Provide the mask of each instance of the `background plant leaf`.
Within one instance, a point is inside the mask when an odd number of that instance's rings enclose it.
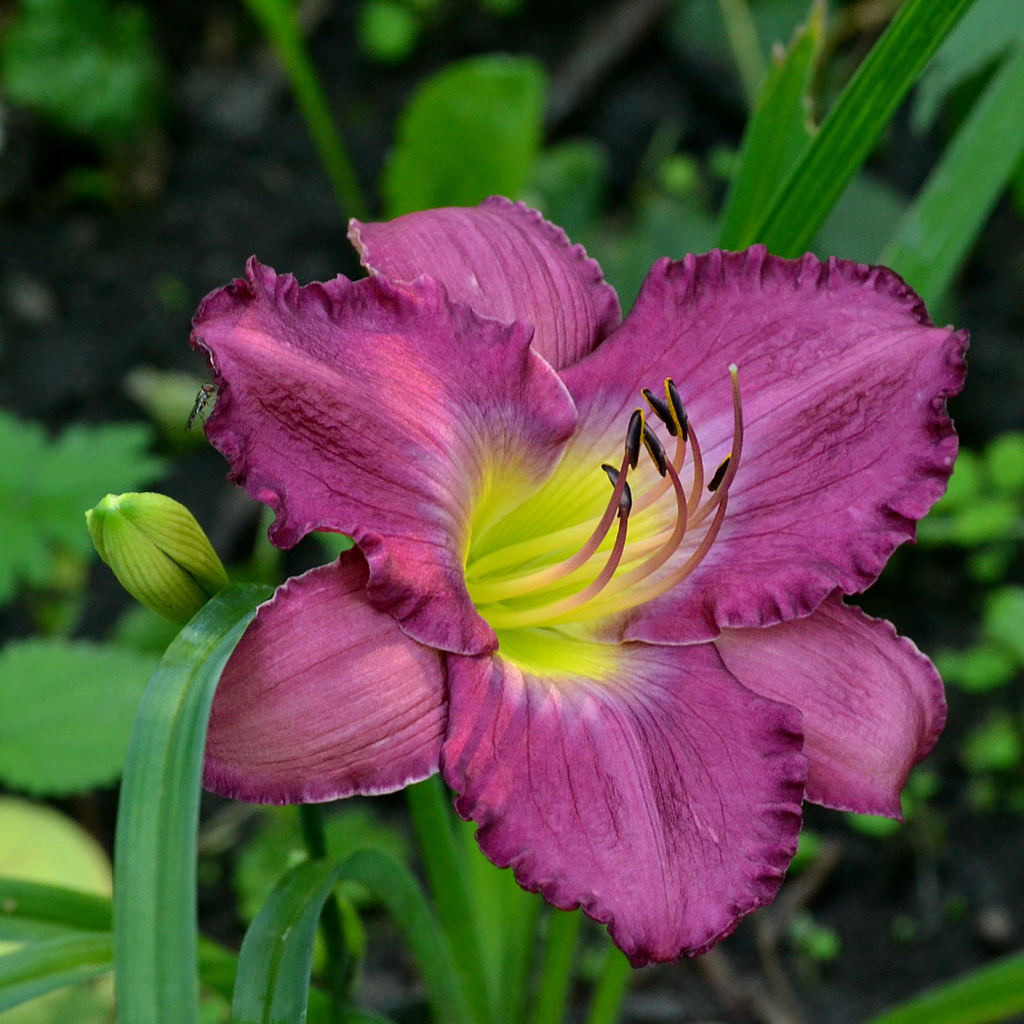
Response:
[[[542,140],[545,76],[540,64],[533,59],[490,54],[453,63],[422,84],[399,120],[396,145],[382,181],[388,217],[428,208],[452,205],[474,205],[493,193],[517,198],[526,188]]]
[[[8,644],[0,654],[0,777],[7,786],[37,795],[61,796],[114,782],[121,772],[133,720],[145,686],[159,659],[108,645],[52,639],[34,639]]]

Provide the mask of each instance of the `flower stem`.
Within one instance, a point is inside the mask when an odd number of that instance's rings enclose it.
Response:
[[[366,219],[367,210],[363,195],[341,136],[334,122],[326,98],[310,57],[291,0],[245,0],[248,8],[263,30],[288,76],[297,102],[335,191],[343,215]]]
[[[594,993],[587,1019],[587,1024],[615,1024],[619,1017],[623,1000],[631,979],[632,971],[628,959],[616,948],[609,944],[598,984]]]
[[[340,908],[333,894],[327,898],[322,911],[320,925],[327,951],[328,964],[327,971],[329,988],[331,995],[331,1024],[340,1024],[352,971],[352,964],[345,941]],[[327,855],[326,839],[322,807],[317,804],[300,804],[299,808],[301,828],[306,848],[311,860],[324,860]]]
[[[555,910],[551,915],[541,976],[536,1003],[531,1024],[559,1024],[565,1018],[565,1008],[573,980],[573,969],[582,915],[580,911],[566,912]]]

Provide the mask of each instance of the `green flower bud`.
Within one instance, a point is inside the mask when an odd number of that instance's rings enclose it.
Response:
[[[147,492],[129,494],[107,495],[95,508],[85,512],[87,525],[96,550],[128,592],[144,605],[168,619],[184,625],[215,594],[229,583],[226,572],[205,534],[191,513],[185,506],[162,494]]]

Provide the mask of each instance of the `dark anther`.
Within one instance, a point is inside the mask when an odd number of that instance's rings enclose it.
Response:
[[[665,476],[667,472],[667,460],[665,451],[663,446],[659,439],[648,424],[644,423],[643,440],[645,445],[661,476]]]
[[[712,492],[716,491],[721,484],[726,474],[732,457],[730,453],[715,472],[708,486],[708,490]]]
[[[630,467],[635,469],[638,462],[644,427],[644,418],[642,410],[638,408],[632,414],[627,431],[625,450],[628,456]]]
[[[666,426],[670,435],[673,436],[678,436],[678,430],[671,410],[666,400],[661,398],[653,393],[650,389],[644,388],[642,392],[652,410]]]
[[[688,440],[688,418],[682,403],[681,398],[674,382],[670,377],[666,381],[666,391],[673,414],[673,418],[678,422],[680,431],[684,440]]]
[[[607,464],[602,464],[601,468],[605,471],[613,487],[617,485],[619,474],[619,470],[612,466]]]
[[[628,516],[631,510],[632,504],[631,488],[627,482],[624,487],[623,493],[619,501],[619,514],[620,518],[624,518]]]

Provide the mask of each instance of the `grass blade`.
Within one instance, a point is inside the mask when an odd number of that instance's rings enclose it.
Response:
[[[988,965],[952,982],[935,988],[874,1018],[865,1024],[996,1024],[1024,1011],[1024,953],[1016,953]]]
[[[785,53],[773,55],[770,70],[744,135],[737,172],[729,192],[721,221],[719,245],[727,249],[743,248],[754,234],[768,204],[781,181],[810,141],[808,99],[816,62],[824,36],[824,5],[819,2],[814,5],[807,23],[797,31]]]
[[[893,268],[931,305],[940,300],[1015,171],[1024,149],[1024,48],[1020,49],[1004,63],[975,105],[880,258],[881,262]]]
[[[114,936],[120,1018],[128,1024],[196,1024],[198,1017],[196,898],[196,848],[201,772],[209,710],[223,667],[259,605],[271,595],[270,587],[237,584],[218,593],[185,627],[169,647],[144,694],[133,730],[122,784],[115,847]]]
[[[472,1024],[474,1018],[470,1010],[460,972],[456,967],[447,938],[431,909],[419,884],[406,868],[383,852],[364,850],[352,855],[343,866],[342,877],[359,882],[382,902],[403,934],[417,962],[427,994],[435,1024]]]
[[[77,890],[0,877],[0,941],[20,941],[56,937],[69,931],[106,932],[111,931],[112,905],[110,898]]]
[[[907,0],[865,59],[830,111],[812,143],[807,147],[774,197],[760,226],[750,236],[739,239],[739,247],[763,241],[773,253],[793,258],[806,250],[842,193],[871,152],[880,135],[934,53],[974,0]]]
[[[59,988],[89,980],[110,971],[114,965],[111,934],[100,934],[75,934],[29,945],[0,957],[0,1012]]]

